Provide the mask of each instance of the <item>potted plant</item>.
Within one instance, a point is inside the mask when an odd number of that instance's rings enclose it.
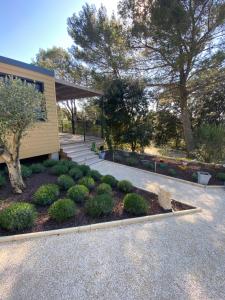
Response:
[[[106,152],[104,150],[104,146],[103,145],[99,147],[99,158],[101,159],[105,159],[105,156]]]
[[[207,172],[199,171],[198,173],[197,171],[198,177],[198,183],[204,185],[208,185],[208,183],[210,179],[212,176],[211,174]]]

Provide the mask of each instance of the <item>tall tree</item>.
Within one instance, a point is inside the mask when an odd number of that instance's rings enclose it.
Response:
[[[19,79],[7,78],[4,81],[0,81],[0,156],[6,164],[8,168],[9,176],[12,187],[15,193],[22,193],[25,187],[21,173],[19,156],[21,143],[22,138],[26,135],[28,129],[32,127],[39,119],[44,117],[46,113],[45,109],[44,100],[42,93],[36,90],[35,86]]]
[[[188,103],[190,92],[188,86],[189,81],[204,67],[203,61],[209,57],[217,49],[223,46],[225,11],[225,4],[223,0],[172,0],[168,1],[164,0],[122,0],[119,5],[120,16],[127,18],[129,26],[131,23],[132,46],[139,51],[143,60],[139,64],[142,71],[148,72],[151,77],[151,85],[170,88],[176,91],[178,95],[178,101],[181,112],[181,117],[185,142],[188,154],[194,150],[194,143],[190,112]]]
[[[55,71],[55,74],[57,78],[66,80],[70,82],[78,84],[82,83],[87,82],[87,73],[86,68],[81,65],[77,64],[73,59],[71,54],[63,48],[55,47],[45,50],[41,48],[33,61],[34,65],[35,64]],[[75,134],[76,128],[77,108],[76,105],[76,99],[65,99],[65,101],[62,101],[61,104],[64,107],[66,115],[68,119],[71,123],[72,133]]]
[[[98,11],[95,6],[86,4],[83,7],[79,14],[73,14],[72,17],[68,18],[68,34],[72,37],[74,44],[71,49],[71,52],[75,60],[79,61],[86,64],[87,68],[91,71],[93,78],[97,81],[97,85],[102,86],[102,79],[110,77],[113,78],[119,78],[121,74],[127,71],[132,64],[132,60],[129,54],[130,50],[126,38],[126,34],[120,21],[116,19],[114,15],[110,18],[107,15],[106,10],[102,5]]]

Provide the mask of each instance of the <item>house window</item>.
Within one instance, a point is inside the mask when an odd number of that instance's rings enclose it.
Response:
[[[30,79],[18,76],[10,74],[2,73],[0,73],[0,80],[4,80],[7,76],[13,76],[14,80],[16,78],[23,80],[21,81],[25,81],[30,84],[35,85],[36,90],[42,93],[44,92],[44,83],[39,81],[35,81]],[[40,117],[37,119],[40,121],[46,121],[46,119],[42,117],[41,116],[42,114],[44,110],[45,112],[45,108],[41,107],[40,108],[37,112],[39,115],[40,113]]]
[[[21,81],[26,81],[28,83],[35,85],[35,87],[39,92],[43,93],[44,91],[44,83],[39,81],[35,81],[30,79],[18,76],[4,73],[0,73],[0,80],[1,78],[3,79],[8,76],[13,76],[13,78],[17,78],[23,80]]]

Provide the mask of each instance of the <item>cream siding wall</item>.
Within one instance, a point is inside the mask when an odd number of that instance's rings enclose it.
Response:
[[[37,122],[34,127],[30,129],[25,137],[23,138],[21,148],[20,154],[20,158],[26,158],[31,157],[58,152],[59,150],[59,142],[58,125],[57,110],[55,88],[55,81],[54,77],[53,77],[36,72],[6,64],[0,63],[0,72],[14,75],[23,77],[34,80],[44,82],[44,93],[46,101],[47,115],[47,121],[43,122]]]

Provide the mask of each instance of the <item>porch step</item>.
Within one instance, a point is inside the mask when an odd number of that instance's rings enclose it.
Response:
[[[96,160],[96,159],[99,160],[98,156],[94,154],[94,156],[92,153],[91,155],[83,156],[75,157],[71,157],[72,161],[77,162],[79,164],[88,164],[89,161]]]
[[[96,154],[92,151],[88,150],[86,151],[77,152],[75,151],[76,152],[67,153],[67,157],[68,155],[72,158],[75,159],[79,159],[81,157],[85,157],[96,156]]]

